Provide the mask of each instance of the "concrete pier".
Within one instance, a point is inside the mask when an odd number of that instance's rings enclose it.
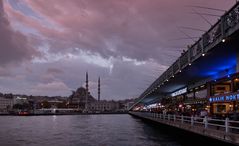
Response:
[[[210,128],[210,124],[200,124],[200,122],[192,121],[190,119],[185,121],[183,117],[182,120],[179,118],[174,117],[176,116],[171,115],[171,117],[167,116],[165,116],[153,113],[147,113],[133,112],[129,112],[129,114],[130,114],[137,117],[159,123],[160,124],[166,125],[190,132],[204,136],[210,138],[222,141],[228,143],[228,144],[239,145],[239,134],[227,131],[226,132],[226,127],[224,130],[211,127]],[[218,124],[213,124],[216,125]]]

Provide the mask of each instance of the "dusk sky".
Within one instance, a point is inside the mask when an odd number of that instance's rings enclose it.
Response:
[[[0,0],[0,92],[5,93],[26,94],[28,95],[69,96],[72,90],[84,85],[85,79],[85,72],[89,71],[90,91],[93,96],[97,97],[97,80],[100,75],[102,86],[102,99],[112,99],[116,100],[137,97],[161,74],[178,58],[187,45],[193,44],[193,40],[188,39],[184,33],[193,37],[200,37],[203,32],[186,29],[178,29],[182,26],[208,30],[211,26],[204,19],[195,13],[206,13],[218,15],[224,14],[223,11],[208,10],[189,7],[190,5],[210,7],[227,10],[235,4],[235,0],[4,0]],[[203,16],[213,24],[216,22],[219,17]]]

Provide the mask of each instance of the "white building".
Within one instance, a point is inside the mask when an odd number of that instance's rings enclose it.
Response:
[[[0,113],[5,113],[10,109],[12,109],[13,105],[13,99],[10,98],[0,97]]]
[[[112,111],[110,112],[114,111],[117,111],[119,108],[119,103],[114,101],[95,101],[97,102],[93,102],[89,104],[89,110],[92,111],[98,111],[103,112]]]
[[[21,104],[28,103],[28,99],[24,97],[17,96],[13,98],[13,102],[14,106],[16,104]]]

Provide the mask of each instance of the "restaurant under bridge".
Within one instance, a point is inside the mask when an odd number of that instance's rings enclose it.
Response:
[[[236,144],[239,144],[239,121],[238,123],[239,117],[239,3],[237,2],[233,7],[222,16],[220,18],[208,31],[204,33],[196,43],[192,45],[160,76],[139,96],[137,101],[129,108],[131,114],[138,117],[154,121],[186,130],[195,133]]]

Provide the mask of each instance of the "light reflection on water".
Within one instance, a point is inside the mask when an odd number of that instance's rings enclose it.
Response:
[[[70,115],[68,116],[29,116],[25,117],[15,116],[4,116],[0,117],[0,146],[24,146],[28,145],[33,146],[176,146],[180,145],[175,138],[168,134],[162,133],[158,130],[148,124],[144,123],[140,119],[134,118],[129,115]]]

